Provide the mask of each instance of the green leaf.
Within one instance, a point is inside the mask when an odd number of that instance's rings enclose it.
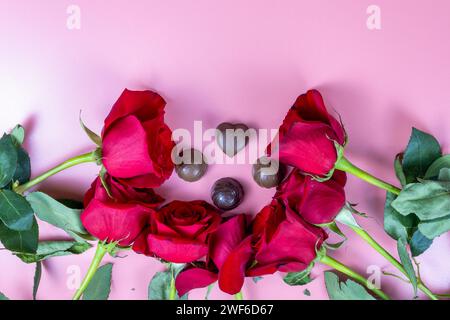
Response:
[[[417,217],[413,214],[408,215],[404,216],[398,212],[391,206],[392,202],[397,196],[387,191],[384,213],[384,229],[393,239],[397,240],[401,238],[408,239],[410,238],[419,221]]]
[[[327,228],[332,232],[336,234],[340,237],[342,238],[342,240],[338,242],[334,243],[324,242],[324,246],[329,249],[332,250],[336,250],[340,248],[347,240],[347,238],[345,235],[339,228],[335,221],[333,221],[330,223],[320,225],[316,225],[322,228]]]
[[[446,168],[450,168],[450,153],[449,155],[445,155],[439,158],[432,163],[428,168],[424,176],[424,179],[434,179],[438,177],[441,170],[441,169]]]
[[[16,148],[14,145],[13,140],[11,136],[5,134],[0,140],[0,188],[2,188],[9,184],[12,180],[16,170],[17,160],[17,153]]]
[[[101,137],[88,128],[83,122],[81,118],[81,111],[80,113],[80,124],[82,128],[93,143],[94,142],[97,146],[101,147],[102,146],[102,142]]]
[[[20,146],[23,144],[25,136],[25,131],[23,127],[20,124],[15,126],[10,133],[11,136],[15,145]]]
[[[345,282],[340,282],[337,275],[332,272],[328,271],[324,273],[326,286],[329,297],[332,300],[375,300],[365,289],[364,287],[360,285],[349,279]]]
[[[172,278],[171,273],[167,271],[157,272],[151,280],[149,284],[148,291],[148,300],[168,300],[170,295],[170,286]]]
[[[170,294],[170,289],[173,277],[174,279],[184,267],[184,264],[169,264],[168,270],[156,273],[149,283],[148,292],[148,300],[169,300]],[[188,294],[183,295],[185,296],[180,297],[176,293],[176,300],[187,300]]]
[[[0,301],[5,301],[10,299],[4,295],[4,294],[0,292]]]
[[[416,230],[413,235],[410,241],[409,242],[410,247],[412,256],[416,257],[420,255],[426,251],[432,244],[433,242],[434,241],[424,236],[420,231],[421,230]]]
[[[80,219],[81,210],[68,208],[56,200],[41,192],[34,192],[26,196],[38,218],[66,231],[72,237],[79,242],[83,242],[84,240],[83,236],[88,236],[87,232],[83,226]]]
[[[99,268],[96,272],[88,286],[85,291],[83,295],[83,300],[107,300],[109,296],[111,288],[112,269],[113,265],[110,263],[108,263]]]
[[[417,178],[423,178],[425,175],[428,169],[434,161],[442,156],[441,148],[437,140],[431,135],[414,128],[413,129],[409,142],[403,158],[402,164],[407,183],[412,183],[417,181]]]
[[[36,253],[32,254],[16,254],[23,262],[28,263],[33,263],[45,260],[53,257],[69,255],[74,254],[78,254],[82,253],[91,248],[90,244],[86,242],[66,241],[44,241],[39,243]]]
[[[42,272],[42,263],[37,261],[36,266],[34,279],[33,290],[33,300],[36,300],[37,293],[39,286],[41,278]]]
[[[22,147],[18,147],[17,152],[17,165],[13,178],[14,183],[18,180],[19,184],[23,184],[29,181],[31,176],[31,166],[30,159],[28,154]]]
[[[311,275],[311,271],[314,266],[314,262],[312,262],[305,270],[298,272],[289,272],[283,279],[283,281],[287,284],[291,286],[300,286],[305,285],[309,283],[313,280],[310,275]]]
[[[406,185],[406,178],[405,174],[403,170],[402,163],[403,153],[397,155],[394,163],[394,167],[396,175],[402,186]]]
[[[393,208],[403,215],[406,216],[412,213],[416,214],[421,221],[435,219],[450,215],[450,182],[445,182],[426,180],[419,183],[408,184],[401,192],[399,196],[391,204]]]
[[[354,209],[348,204],[346,204],[341,210],[340,212],[335,219],[335,221],[337,221],[343,224],[351,227],[355,227],[361,229],[359,225],[356,221],[353,215]]]
[[[421,233],[425,236],[430,239],[433,239],[449,231],[450,231],[450,215],[444,217],[427,221],[422,221],[418,226]]]
[[[34,214],[32,209],[30,205],[25,198],[18,194],[10,190],[0,190],[0,220],[9,228],[16,231],[25,231],[30,229],[33,223]]]
[[[450,168],[442,168],[439,173],[438,178],[439,181],[450,182]]]
[[[37,249],[38,245],[38,240],[39,234],[38,225],[35,219],[33,217],[33,223],[31,229],[26,231],[17,231],[9,229],[4,224],[0,222],[0,240],[7,249],[13,252],[18,253],[35,253]]]
[[[417,289],[418,283],[415,271],[406,247],[407,244],[405,239],[399,239],[397,242],[397,247],[401,263],[405,269],[408,278],[413,286],[414,290],[414,295],[418,294],[417,293]]]

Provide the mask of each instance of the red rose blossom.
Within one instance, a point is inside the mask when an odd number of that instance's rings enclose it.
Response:
[[[85,209],[81,215],[81,220],[83,225],[89,233],[103,241],[112,242],[117,242],[122,246],[127,246],[131,244],[141,232],[148,222],[150,215],[154,208],[163,202],[163,198],[159,196],[151,189],[138,189],[123,185],[119,181],[107,175],[105,175],[105,182],[108,187],[109,195],[102,184],[100,178],[95,179],[90,188],[86,193],[84,200]]]
[[[135,91],[125,90],[115,104],[106,119],[102,133],[102,162],[110,175],[120,180],[124,184],[141,188],[151,188],[160,186],[172,173],[174,166],[171,158],[171,154],[174,144],[171,138],[171,131],[164,121],[164,108],[166,103],[162,97],[156,93],[149,91]]]
[[[209,252],[206,262],[201,262],[189,267],[183,271],[177,276],[175,284],[179,295],[183,295],[193,289],[205,287],[217,281],[218,279],[220,289],[229,294],[235,294],[239,292],[243,285],[246,271],[253,260],[253,251],[251,243],[251,236],[247,231],[246,216],[241,214],[228,219],[212,234],[209,243]]]
[[[317,181],[311,177],[303,175],[298,169],[293,169],[287,178],[278,186],[275,198],[280,200],[288,207],[300,215],[303,219],[312,224],[325,224],[333,221],[345,204],[345,194],[344,187],[346,183],[346,175],[343,171],[336,170],[330,180],[323,182]]]
[[[327,235],[323,229],[313,226],[306,222],[289,208],[284,207],[279,201],[274,200],[271,204],[263,208],[255,218],[253,225],[253,238],[256,263],[247,272],[247,276],[260,276],[273,273],[277,271],[286,272],[298,272],[306,269],[309,265],[316,257],[316,250],[320,248]]]
[[[279,160],[284,163],[300,169],[302,172],[323,177],[327,176],[334,167],[337,160],[337,155],[335,142],[342,146],[345,144],[346,136],[343,126],[327,111],[321,95],[317,90],[311,90],[304,94],[298,97],[296,101],[287,114],[279,130],[278,145],[272,143],[268,148],[269,153],[274,151],[278,146]]]
[[[187,263],[198,260],[206,255],[208,251],[208,241],[210,234],[216,230],[221,221],[221,217],[218,211],[211,205],[204,201],[193,201],[189,202],[179,201],[173,201],[151,214],[150,225],[140,236],[134,244],[133,248],[136,252],[151,256],[156,256],[169,262],[180,263]]]

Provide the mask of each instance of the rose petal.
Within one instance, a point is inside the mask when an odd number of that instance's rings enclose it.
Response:
[[[152,173],[153,169],[152,160],[150,159],[147,142],[147,135],[136,116],[127,116],[114,124],[106,133],[103,139],[103,146],[102,150],[103,156],[103,162],[109,174],[118,178],[129,178],[146,174]]]
[[[322,183],[312,179],[311,177],[307,177],[302,201],[299,204],[298,211],[303,218],[308,222],[314,224],[325,224],[333,221],[337,214],[338,214],[345,204],[345,193],[343,188],[337,182],[330,180]]]
[[[125,89],[117,101],[113,106],[109,114],[105,120],[105,127],[107,130],[114,121],[132,114],[138,117],[142,121],[144,121],[158,117],[163,115],[166,102],[164,100],[159,94],[151,91],[133,91]]]
[[[335,170],[333,175],[331,178],[331,180],[335,181],[337,183],[342,187],[345,187],[347,180],[347,176],[345,172],[339,170]]]
[[[311,121],[319,121],[330,125],[335,133],[339,144],[343,145],[345,141],[345,132],[342,126],[327,110],[322,96],[319,91],[315,90],[309,90],[305,95],[301,95],[297,100],[294,106],[299,115],[302,120]]]
[[[328,125],[320,123],[307,124],[296,122],[289,130],[281,140],[279,148],[279,158],[281,162],[290,165],[310,174],[323,176],[328,174],[330,170],[334,167],[337,157],[335,146],[331,139],[335,138],[334,133]]]
[[[260,265],[285,264],[292,262],[307,265],[316,258],[316,248],[319,248],[326,237],[325,232],[321,229],[313,226],[307,223],[288,208],[286,208],[286,219],[279,224],[275,232],[271,238],[260,242],[260,245],[256,254],[256,260]]]
[[[180,297],[187,293],[193,289],[206,287],[217,281],[218,276],[217,273],[212,272],[205,269],[199,268],[190,268],[178,274],[175,281],[175,286]]]
[[[211,235],[209,242],[209,256],[213,261],[216,266],[220,269],[227,258],[231,252],[233,250],[241,243],[245,236],[246,219],[244,215],[238,215],[221,224],[217,230]]]
[[[320,92],[316,90],[310,90],[305,94],[299,96],[294,104],[295,111],[296,111],[301,119],[305,121],[318,121],[322,122],[326,124],[330,124],[329,119],[329,115]]]
[[[189,263],[197,260],[203,257],[207,254],[208,248],[206,244],[179,238],[170,238],[153,234],[149,234],[147,238],[148,250],[157,256],[169,262],[178,263]]]
[[[219,271],[219,286],[221,290],[229,294],[235,294],[240,292],[244,282],[246,269],[252,257],[253,253],[251,242],[251,235],[245,239],[233,250],[230,253],[226,259],[223,263]]]
[[[260,276],[269,275],[279,271],[280,272],[299,272],[304,270],[308,266],[303,263],[297,262],[292,262],[290,261],[286,262],[278,261],[271,264],[264,265],[256,264],[255,266],[248,270],[246,275],[249,277],[256,277]]]
[[[93,199],[81,215],[81,221],[88,232],[103,241],[113,242],[118,241],[120,245],[127,246],[131,244],[141,232],[147,223],[150,213],[150,209],[134,204],[104,203],[98,200]]]
[[[151,255],[148,248],[147,239],[148,234],[147,230],[144,230],[136,239],[133,244],[132,249],[134,251],[139,254],[150,255]]]

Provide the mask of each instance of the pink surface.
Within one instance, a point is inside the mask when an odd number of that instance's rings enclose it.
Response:
[[[193,120],[202,120],[204,127],[214,127],[222,121],[240,121],[259,128],[277,128],[294,99],[311,87],[321,90],[328,104],[341,114],[350,138],[347,155],[357,163],[391,182],[395,182],[392,166],[394,155],[405,146],[412,126],[431,132],[440,140],[448,153],[450,141],[449,119],[450,115],[450,44],[448,40],[450,3],[445,0],[419,0],[375,1],[381,9],[381,30],[368,30],[366,9],[373,2],[364,0],[318,1],[288,0],[280,2],[266,0],[196,1],[167,0],[153,1],[48,0],[34,1],[0,0],[0,94],[1,108],[0,127],[3,132],[21,122],[28,133],[26,145],[31,154],[34,175],[72,155],[92,149],[90,142],[78,126],[78,115],[81,108],[85,122],[98,132],[110,107],[125,87],[132,89],[155,89],[167,99],[167,121],[171,128],[193,128]],[[209,188],[216,179],[227,175],[239,178],[243,183],[248,197],[236,211],[255,214],[272,196],[272,191],[263,190],[252,183],[250,165],[211,166],[205,178],[194,184],[186,184],[175,175],[158,191],[168,199],[209,199]],[[126,252],[127,258],[107,259],[114,262],[112,299],[146,299],[148,281],[163,265],[152,259]],[[268,276],[256,284],[248,278],[242,293],[249,299],[327,299],[320,266],[314,270],[317,279],[306,287],[312,292],[311,297],[303,296],[303,287],[289,287],[282,282],[281,275]],[[382,217],[384,192],[350,177],[347,197],[371,217],[360,221],[384,245],[395,253],[395,243],[384,234]],[[91,250],[80,256],[58,257],[45,262],[38,299],[69,299],[74,291],[66,286],[69,266],[80,266],[83,274],[93,254]],[[435,241],[431,249],[420,258],[422,277],[433,290],[439,292],[450,292],[450,236],[446,234]],[[0,251],[0,290],[15,300],[32,298],[33,265],[25,265],[7,251]],[[39,189],[57,196],[81,197],[98,171],[94,165],[85,165],[55,176],[41,185]],[[374,265],[391,272],[396,272],[370,248],[349,232],[349,242],[333,256],[365,274],[367,266]],[[382,287],[395,298],[412,298],[413,293],[410,286],[394,278],[383,277]],[[81,7],[81,30],[66,29],[67,8],[71,3]],[[42,239],[64,235],[49,226],[41,224]],[[210,298],[230,298],[215,288]],[[206,289],[194,290],[191,297],[202,299]]]

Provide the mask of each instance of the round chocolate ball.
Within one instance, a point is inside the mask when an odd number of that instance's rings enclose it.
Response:
[[[274,159],[268,159],[266,156],[259,158],[252,168],[252,173],[254,181],[260,186],[264,188],[272,188],[278,186],[283,179],[285,175],[286,170],[285,166]]]
[[[193,182],[197,181],[203,177],[207,170],[208,165],[205,163],[203,155],[201,152],[193,148],[189,149],[185,149],[180,153],[180,157],[182,157],[182,163],[175,166],[176,172],[180,178],[188,182]]]
[[[244,191],[242,185],[235,179],[228,177],[219,179],[215,182],[212,188],[211,193],[212,200],[217,207],[224,211],[231,210],[235,208],[242,202],[244,195]]]

